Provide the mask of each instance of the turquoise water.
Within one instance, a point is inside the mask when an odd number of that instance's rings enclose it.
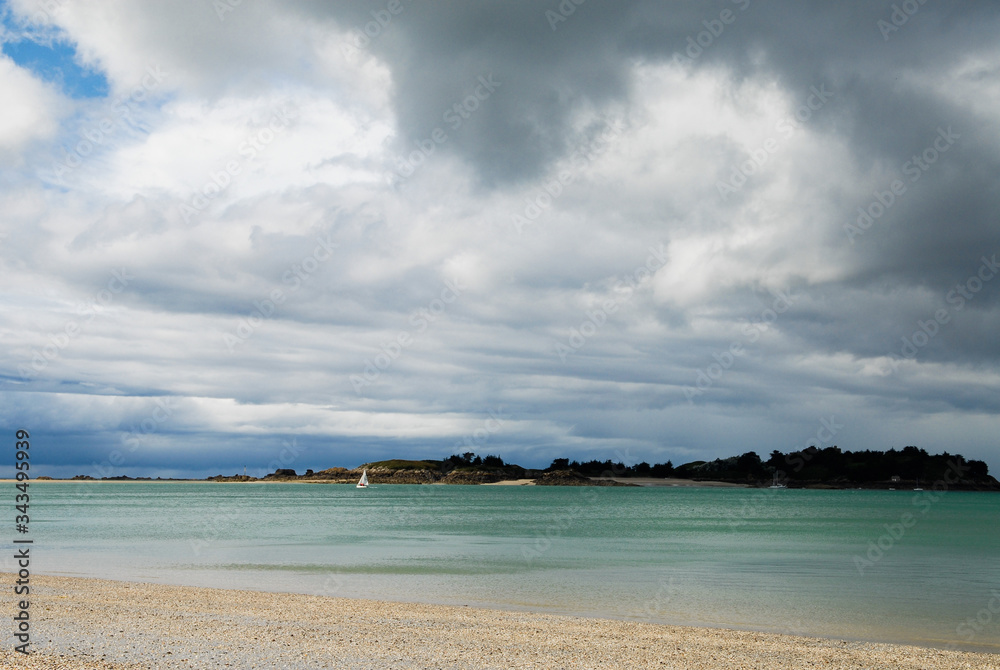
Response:
[[[1000,652],[1000,494],[966,493],[650,488],[423,486],[383,486],[361,491],[345,485],[172,483],[37,483],[32,485],[33,569],[39,573],[397,600],[502,607],[672,623],[734,627],[800,634],[945,645]]]

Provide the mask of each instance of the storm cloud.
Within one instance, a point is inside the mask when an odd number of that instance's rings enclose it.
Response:
[[[916,446],[985,460],[998,469],[1000,187],[1000,11],[989,2],[659,2],[582,0],[468,3],[385,0],[352,3],[191,1],[41,3],[16,0],[3,16],[0,226],[0,424],[33,432],[37,474],[210,475],[248,469],[348,467],[383,457],[439,458],[468,449],[539,467],[559,456],[673,463],[816,444],[821,426],[837,425],[831,444],[850,450]],[[30,42],[40,49],[71,46],[74,61],[56,76],[13,48]],[[83,76],[107,82],[81,95]]]

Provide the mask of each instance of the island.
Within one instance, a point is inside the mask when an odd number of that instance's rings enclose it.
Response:
[[[480,456],[472,452],[454,455],[442,460],[418,460],[396,459],[368,462],[353,468],[335,467],[299,474],[293,469],[280,469],[261,477],[242,474],[212,476],[200,481],[239,483],[290,482],[340,484],[356,484],[364,471],[372,484],[427,484],[573,486],[713,486],[718,487],[839,489],[1000,491],[1000,482],[989,474],[987,463],[946,452],[933,455],[915,446],[888,450],[842,451],[837,445],[821,449],[815,447],[784,453],[775,449],[765,461],[755,452],[709,461],[693,461],[675,467],[671,461],[651,465],[645,462],[630,465],[610,460],[581,462],[564,458],[556,458],[545,469],[533,469],[510,463],[495,455]],[[101,478],[105,481],[194,481],[123,476]],[[94,476],[78,475],[71,480],[95,481]]]

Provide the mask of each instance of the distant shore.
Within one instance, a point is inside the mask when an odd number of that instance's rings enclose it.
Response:
[[[702,487],[841,490],[911,490],[1000,491],[1000,481],[989,475],[987,463],[948,453],[933,455],[910,445],[901,451],[842,452],[837,446],[820,450],[814,447],[787,454],[774,450],[766,462],[754,452],[712,461],[693,461],[676,467],[670,462],[652,465],[646,462],[630,465],[620,462],[591,460],[583,462],[558,457],[545,469],[523,467],[494,455],[479,456],[473,452],[452,455],[442,460],[429,459],[415,460],[397,458],[367,462],[350,469],[339,466],[299,474],[295,469],[278,467],[273,472],[255,475],[241,474],[211,476],[201,479],[117,475],[96,477],[82,474],[56,481],[188,482],[357,484],[364,476],[373,485],[402,484],[673,487]],[[54,480],[47,475],[38,475],[32,481]]]
[[[269,478],[241,481],[208,479],[146,478],[58,479],[47,477],[42,479],[32,478],[30,484],[61,483],[96,484],[109,483],[183,483],[253,485],[282,484],[313,484],[356,485],[355,480],[306,478]],[[672,478],[622,477],[583,477],[575,482],[552,482],[555,486],[576,485],[607,485],[661,488],[768,488],[749,484],[721,481]],[[373,477],[370,482],[374,486],[388,486],[404,484],[443,485],[520,486],[535,486],[538,480],[529,478],[509,479],[487,482],[461,481],[457,482],[439,481],[414,482],[408,481],[380,481]],[[788,488],[795,489],[830,490],[856,490],[897,491],[892,488],[878,487],[834,486],[822,484]],[[0,483],[13,483],[18,480],[0,477]],[[903,493],[910,491],[906,486],[897,490]],[[956,491],[969,490],[959,487],[953,487]]]
[[[316,471],[308,469],[301,475],[295,469],[278,467],[272,473],[256,475],[240,474],[210,476],[203,479],[169,479],[124,475],[95,477],[81,474],[57,481],[113,481],[134,482],[171,481],[231,483],[283,483],[356,484],[364,477],[373,485],[404,484],[671,487],[767,488],[894,490],[924,490],[921,483],[933,490],[1000,491],[1000,482],[988,474],[986,463],[950,454],[931,455],[914,447],[906,447],[900,452],[842,452],[836,447],[820,450],[811,448],[783,456],[789,471],[781,469],[782,453],[774,450],[766,463],[754,452],[710,462],[694,461],[675,467],[670,463],[651,465],[645,462],[630,466],[609,460],[580,462],[558,457],[545,469],[526,468],[493,455],[479,456],[472,452],[453,455],[443,460],[412,460],[396,458],[365,463],[350,469],[338,466]],[[54,479],[41,475],[30,479],[37,482]],[[906,476],[886,474],[894,471],[910,473]]]
[[[597,477],[591,479],[600,480],[608,480],[625,483],[629,483],[640,486],[655,487],[701,487],[724,488],[746,488],[750,485],[737,483],[716,481],[708,481],[674,478],[655,478],[633,477],[629,478],[615,477]]]
[[[212,589],[32,575],[31,656],[24,657],[6,644],[0,653],[0,666],[33,669],[101,669],[255,667],[330,668],[635,668],[714,669],[747,668],[775,670],[821,667],[836,670],[883,668],[906,670],[996,669],[1000,656],[877,643],[844,641],[720,629],[707,629],[463,607],[369,601],[305,595]],[[16,576],[4,574],[6,584]]]
[[[90,484],[132,482],[137,483],[191,483],[214,484],[218,483],[229,484],[275,484],[273,483],[355,485],[355,482],[338,479],[258,479],[244,482],[230,481],[218,481],[207,479],[152,479],[144,478],[66,479],[47,478],[30,480],[32,484],[41,483],[69,483]],[[727,482],[709,481],[669,478],[661,479],[649,478],[592,477],[588,479],[597,484],[607,482],[640,487],[696,487],[719,488],[747,488],[749,485]],[[493,486],[536,486],[535,479],[522,478],[480,483],[472,485]],[[380,482],[372,480],[372,485],[395,485],[395,482]],[[0,479],[0,483],[17,482],[13,479]],[[434,482],[435,484],[448,485],[442,482]]]

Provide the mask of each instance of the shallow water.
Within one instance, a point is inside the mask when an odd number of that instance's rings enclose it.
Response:
[[[941,645],[1000,652],[1000,495],[986,493],[769,490],[686,488],[379,486],[363,491],[347,485],[172,483],[32,483],[33,570],[40,573],[396,600],[503,607],[673,623],[737,627],[789,633]]]

